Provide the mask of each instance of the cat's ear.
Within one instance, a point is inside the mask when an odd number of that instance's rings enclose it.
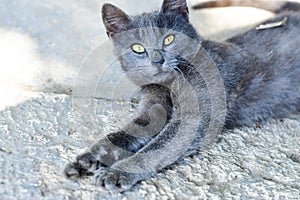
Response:
[[[162,5],[161,12],[165,13],[169,12],[173,12],[181,15],[188,20],[189,18],[189,12],[186,0],[164,0]]]
[[[127,29],[131,20],[129,16],[127,14],[117,7],[111,4],[107,3],[103,5],[101,13],[102,15],[103,22],[105,26],[107,33],[108,36],[110,37],[117,33],[119,33]]]

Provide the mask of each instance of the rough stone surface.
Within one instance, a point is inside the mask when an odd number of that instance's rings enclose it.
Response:
[[[42,1],[18,0],[14,1],[2,0],[0,6],[0,90],[1,94],[0,105],[0,199],[154,199],[300,199],[300,123],[297,118],[269,122],[261,125],[261,128],[243,128],[223,133],[218,142],[212,147],[169,167],[158,175],[135,186],[131,190],[121,194],[111,194],[95,187],[91,178],[76,181],[67,179],[62,176],[62,170],[65,164],[73,160],[77,155],[104,135],[124,125],[133,113],[135,105],[129,101],[128,95],[134,88],[114,66],[100,70],[102,80],[95,90],[75,94],[75,98],[70,91],[79,91],[83,88],[88,89],[90,85],[94,86],[95,82],[88,83],[89,80],[79,81],[84,72],[83,67],[102,65],[98,58],[108,49],[101,50],[102,45],[109,45],[106,40],[105,32],[99,19],[99,7],[104,1],[96,1],[46,0]],[[200,33],[206,37],[221,40],[246,29],[252,24],[270,16],[270,13],[256,10],[235,8],[222,10],[191,11],[192,19]],[[145,1],[133,0],[113,0],[112,2],[132,14],[155,9],[161,4],[160,0]],[[119,95],[123,91],[124,96],[119,100]],[[191,0],[190,5],[198,1]]]

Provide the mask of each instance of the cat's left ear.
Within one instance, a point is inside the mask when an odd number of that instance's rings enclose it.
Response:
[[[188,20],[189,20],[189,11],[186,0],[164,0],[163,3],[161,10],[161,12],[165,13],[169,12],[173,12],[181,15]]]
[[[103,5],[102,10],[102,16],[103,22],[105,26],[107,33],[108,36],[110,37],[117,33],[127,30],[128,27],[131,21],[130,17],[127,14],[117,7],[111,4],[107,3]]]

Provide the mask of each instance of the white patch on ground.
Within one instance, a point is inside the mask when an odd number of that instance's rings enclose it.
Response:
[[[42,60],[38,52],[38,47],[37,42],[29,36],[23,33],[15,31],[3,29],[0,29],[0,53],[1,57],[0,62],[0,91],[2,98],[0,100],[0,110],[1,110],[9,106],[14,106],[36,95],[33,91],[38,91],[42,90],[47,91],[51,90],[60,93],[65,93],[72,88],[71,81],[67,79],[75,80],[76,71],[65,64],[54,61],[50,61],[46,62]]]

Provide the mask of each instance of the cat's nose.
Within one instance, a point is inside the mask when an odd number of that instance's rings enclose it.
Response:
[[[155,50],[157,49],[153,50],[150,54],[150,58],[152,63],[157,64],[163,64],[165,60],[164,59],[162,52],[159,50]]]

